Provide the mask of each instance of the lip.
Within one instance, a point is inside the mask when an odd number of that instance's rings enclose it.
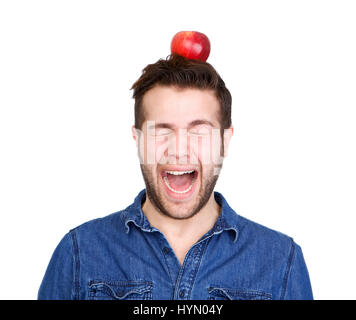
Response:
[[[200,173],[198,169],[193,167],[187,167],[189,166],[184,167],[180,166],[179,167],[175,166],[169,166],[162,168],[160,171],[160,179],[166,194],[168,198],[169,198],[174,201],[186,201],[190,200],[193,196],[195,192],[195,190],[198,184],[200,176]],[[187,171],[192,171],[190,170],[194,170],[194,180],[192,188],[189,191],[185,193],[177,193],[169,189],[163,179],[163,178],[167,176],[166,170],[167,171],[176,171],[180,172]]]

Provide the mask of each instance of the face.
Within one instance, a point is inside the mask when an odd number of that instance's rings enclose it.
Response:
[[[220,153],[223,142],[225,151],[232,134],[232,129],[225,131],[223,141],[220,134],[219,112],[220,108],[219,103],[212,90],[186,89],[164,86],[156,86],[144,94],[143,101],[143,108],[145,119],[141,130],[133,128],[133,134],[139,150],[141,169],[146,186],[147,195],[153,205],[161,214],[176,219],[187,219],[199,212],[207,203],[211,196],[217,181],[223,158]]]

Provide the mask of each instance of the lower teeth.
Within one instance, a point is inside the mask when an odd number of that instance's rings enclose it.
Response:
[[[165,183],[170,190],[176,193],[180,194],[187,193],[192,187],[194,183],[195,179],[193,179],[191,184],[186,190],[180,191],[174,190],[169,184],[168,179],[169,178],[165,177],[163,178]]]

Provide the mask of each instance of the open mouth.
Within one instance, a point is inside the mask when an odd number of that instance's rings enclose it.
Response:
[[[197,179],[198,173],[196,170],[178,171],[172,171],[167,170],[160,172],[165,185],[168,190],[177,195],[183,195],[191,193]]]

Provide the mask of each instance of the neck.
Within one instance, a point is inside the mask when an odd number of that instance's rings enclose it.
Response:
[[[150,223],[154,227],[158,229],[168,238],[180,238],[189,239],[192,241],[196,241],[200,239],[202,235],[203,235],[211,229],[215,223],[220,213],[221,209],[217,202],[215,201],[213,191],[205,206],[200,211],[190,218],[186,219],[174,219],[168,216],[161,214],[152,204],[146,194],[146,200],[142,207],[142,209]]]

